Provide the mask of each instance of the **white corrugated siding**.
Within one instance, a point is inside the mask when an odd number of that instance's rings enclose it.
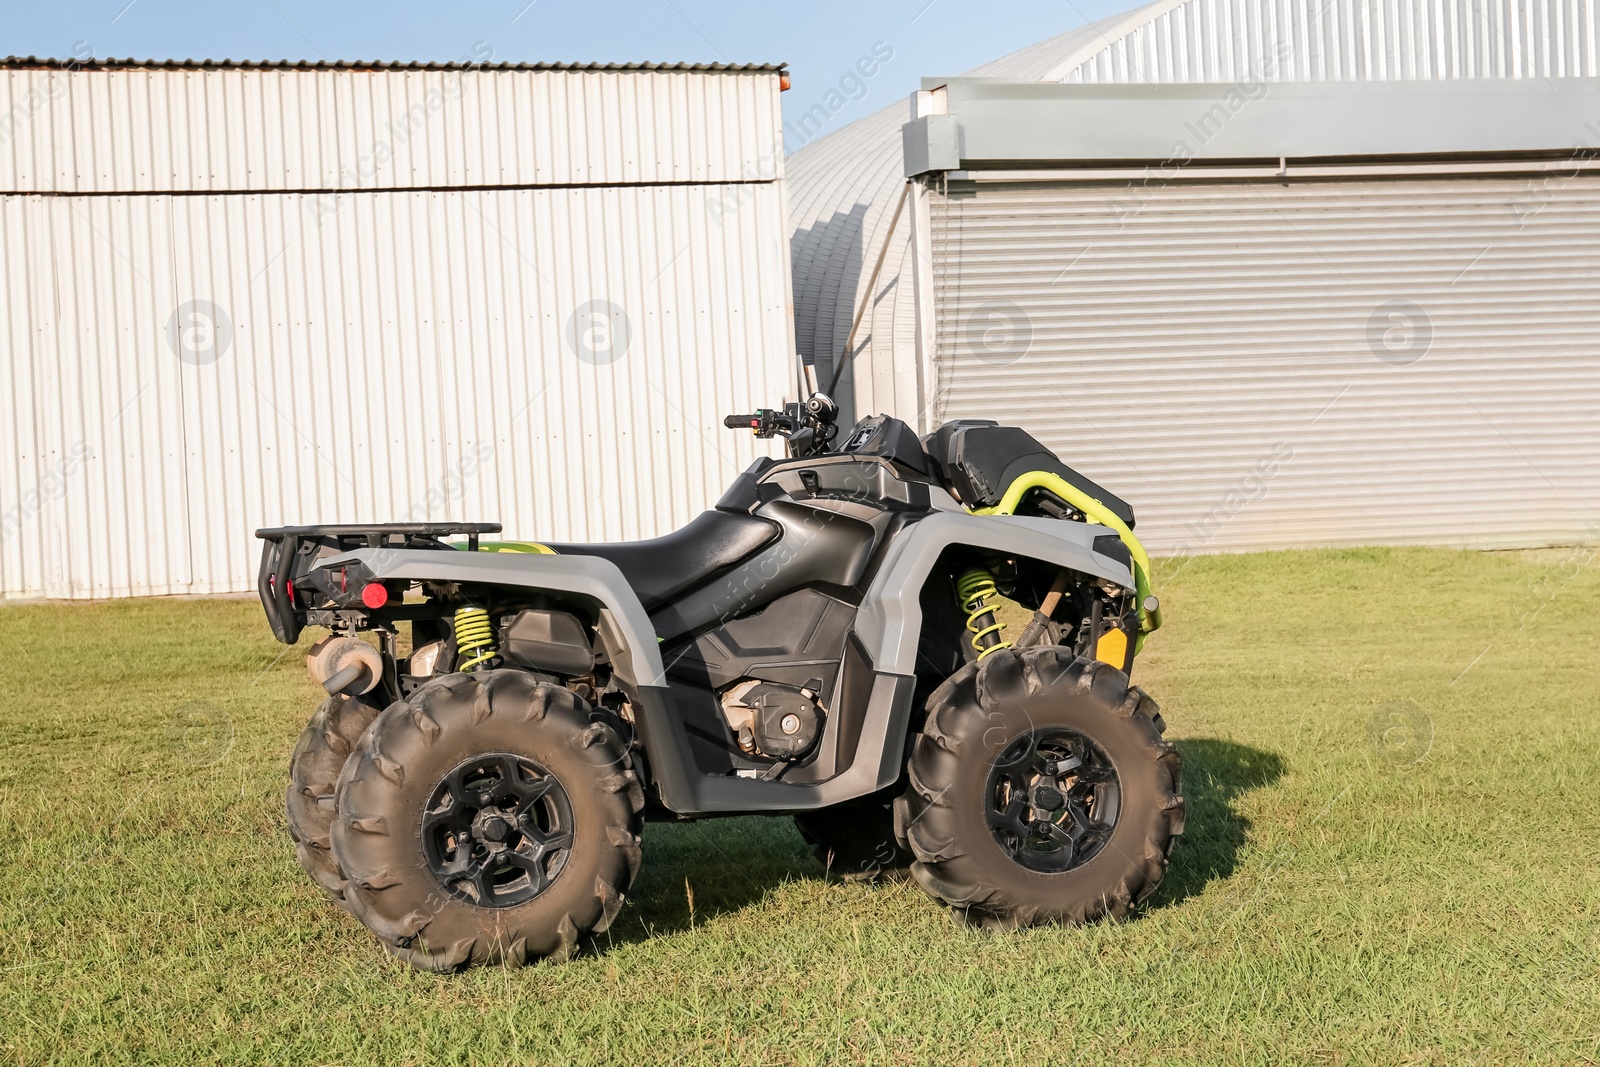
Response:
[[[1600,75],[1600,29],[1590,0],[1160,0],[1045,41],[969,72],[968,76],[1116,83],[1269,80],[1381,80]],[[789,159],[797,340],[805,356],[828,361],[841,353],[866,280],[886,240],[887,223],[904,180],[899,132],[910,111],[899,103],[803,147]],[[916,388],[909,232],[903,219],[860,334],[850,383],[859,411],[892,411],[910,417],[923,405]]]
[[[1136,504],[1147,545],[1165,553],[1323,544],[1408,543],[1514,546],[1600,537],[1600,180],[1586,177],[1538,182],[1502,179],[1224,184],[1181,182],[1137,198],[1127,186],[982,187],[975,196],[934,197],[939,418],[1000,417],[1029,428],[1070,463]],[[1406,333],[1408,308],[1373,316],[1390,301],[1410,301],[1431,323],[1431,344],[1407,366],[1422,333]]]
[[[800,353],[830,374],[842,354],[868,278],[886,242],[892,242],[856,342],[856,352],[837,398],[851,411],[863,415],[879,412],[896,413],[912,421],[918,409],[915,302],[911,271],[911,217],[908,209],[891,238],[887,229],[905,182],[900,129],[909,118],[909,106],[900,101],[797,150],[788,160],[797,343]],[[1029,79],[1041,78],[1100,37],[1108,26],[1126,17],[1119,17],[1072,31],[971,70],[967,75]]]
[[[1137,503],[1151,543],[1164,551],[1302,544],[1407,541],[1521,544],[1599,537],[1597,435],[1600,314],[1594,182],[1435,179],[1254,188],[1173,183],[1121,224],[1135,195],[1127,190],[985,188],[976,200],[952,200],[933,249],[939,347],[932,397],[915,395],[910,249],[891,247],[852,374],[862,405],[912,417],[931,401],[940,416],[1023,418],[1070,458]],[[1589,0],[1162,0],[1030,48],[975,74],[1099,83],[1516,78],[1600,76],[1600,28]],[[817,141],[794,156],[795,293],[801,351],[818,356],[840,349],[902,183],[899,140],[906,110],[893,108]],[[1364,341],[1371,312],[1391,297],[1424,305],[1435,329],[1429,355],[1408,367],[1375,359]],[[1023,306],[1037,332],[1028,358],[1009,370],[975,358],[983,326],[969,320],[981,303],[1012,300]],[[1267,496],[1239,486],[1280,440],[1298,451],[1275,468]]]
[[[1589,0],[1185,0],[1144,10],[1138,23],[1052,74],[1052,80],[1091,83],[1230,82],[1247,79],[1275,81],[1370,81],[1592,77],[1599,74],[1600,32]]]
[[[0,595],[70,597],[229,592],[253,589],[259,525],[426,519],[501,521],[513,537],[612,540],[665,533],[711,503],[758,450],[751,438],[721,428],[722,415],[794,395],[784,184],[769,155],[765,182],[366,192],[0,196]],[[717,174],[776,143],[778,92],[776,75],[754,78],[763,102],[738,121],[710,112],[660,150],[692,170],[696,150],[715,162],[700,169]],[[229,320],[227,351],[206,366],[180,361],[168,336],[177,310],[188,301],[212,301]],[[622,307],[630,338],[615,363],[580,360],[570,341],[576,312],[593,300]],[[628,146],[592,143],[593,173],[625,173]],[[538,129],[483,132],[510,152]],[[711,90],[667,85],[662,105]],[[596,124],[612,123],[608,105],[593,104]],[[603,341],[589,320],[582,337]],[[279,137],[307,132],[288,122]]]
[[[287,191],[732,181],[774,177],[782,146],[775,74],[494,70],[424,71],[391,70],[159,69],[80,70],[0,69],[0,192]]]

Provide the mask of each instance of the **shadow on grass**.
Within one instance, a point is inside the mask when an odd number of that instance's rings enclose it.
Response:
[[[595,947],[603,951],[607,943],[628,943],[682,930],[755,904],[784,882],[826,877],[788,817],[751,816],[686,823],[655,823],[645,829],[645,859],[626,908],[609,934],[600,936]],[[1170,868],[1153,904],[1159,907],[1177,903],[1201,891],[1210,881],[1231,876],[1251,824],[1233,807],[1236,797],[1272,783],[1284,774],[1285,765],[1279,756],[1229,741],[1202,738],[1175,741],[1184,758],[1184,791],[1187,807],[1186,830],[1173,851]]]
[[[1273,783],[1283,775],[1286,766],[1280,756],[1229,741],[1199,738],[1174,740],[1184,759],[1183,788],[1187,811],[1185,832],[1173,849],[1168,872],[1153,902],[1158,907],[1177,903],[1202,891],[1209,882],[1231,876],[1250,828],[1250,821],[1236,810],[1233,803],[1241,794]]]
[[[629,894],[629,903],[610,933],[611,940],[626,942],[677,931],[753,905],[782,883],[825,876],[788,817],[750,816],[683,823],[652,823],[645,828],[645,855],[640,874]]]

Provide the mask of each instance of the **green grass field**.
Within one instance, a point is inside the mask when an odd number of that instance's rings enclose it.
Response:
[[[596,951],[564,965],[436,978],[389,960],[359,925],[324,901],[296,865],[280,814],[289,750],[318,698],[297,650],[280,655],[254,602],[154,601],[0,608],[0,841],[0,1061],[340,1064],[545,1063],[1093,1063],[1402,1064],[1593,1063],[1600,1058],[1600,808],[1600,570],[1582,550],[1493,555],[1421,550],[1359,550],[1196,559],[1157,576],[1167,621],[1138,667],[1185,755],[1189,821],[1162,891],[1134,922],[989,937],[959,927],[909,883],[858,888],[827,881],[787,821],[746,819],[647,828],[644,871],[617,925]]]

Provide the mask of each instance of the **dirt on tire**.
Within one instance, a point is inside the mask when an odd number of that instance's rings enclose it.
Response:
[[[512,669],[443,677],[382,713],[340,776],[331,849],[350,881],[345,894],[351,910],[392,954],[425,971],[453,971],[484,964],[520,965],[541,959],[564,960],[576,952],[583,937],[606,930],[616,917],[640,867],[643,796],[626,746],[611,727],[595,718],[589,705],[569,690]],[[425,810],[447,775],[486,753],[506,753],[544,768],[570,800],[570,846],[561,865],[538,894],[512,906],[481,906],[451,891],[430,866],[422,838]]]
[[[1003,930],[1055,922],[1084,923],[1104,918],[1125,918],[1161,884],[1173,842],[1183,829],[1184,807],[1180,792],[1181,758],[1175,747],[1163,740],[1158,706],[1120,671],[1104,663],[1077,657],[1067,648],[1052,647],[998,651],[958,671],[929,697],[925,727],[915,738],[908,764],[908,788],[897,801],[897,816],[916,859],[911,875],[928,894],[951,907],[958,917],[989,930]],[[1108,837],[1082,864],[1052,873],[1029,868],[1007,851],[991,827],[988,803],[997,760],[1018,737],[1049,729],[1067,730],[1090,739],[1110,760],[1119,788],[1118,811]]]
[[[354,696],[332,696],[317,708],[292,752],[285,804],[286,821],[298,861],[318,886],[341,907],[348,909],[345,894],[347,879],[330,851],[330,832],[335,813],[335,788],[344,764],[369,726],[381,709]]]

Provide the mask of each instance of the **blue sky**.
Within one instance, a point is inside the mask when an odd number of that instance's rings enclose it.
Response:
[[[893,54],[871,79],[846,83],[850,102],[832,119],[834,128],[909,95],[921,77],[948,75],[1134,5],[1136,0],[815,0],[785,4],[747,0],[436,0],[430,4],[408,0],[122,0],[11,2],[0,29],[0,54],[68,56],[85,48],[100,58],[456,60],[467,56],[483,41],[499,61],[623,61],[788,62],[794,87],[785,97],[786,116],[802,114],[852,73],[860,57],[887,50]]]

